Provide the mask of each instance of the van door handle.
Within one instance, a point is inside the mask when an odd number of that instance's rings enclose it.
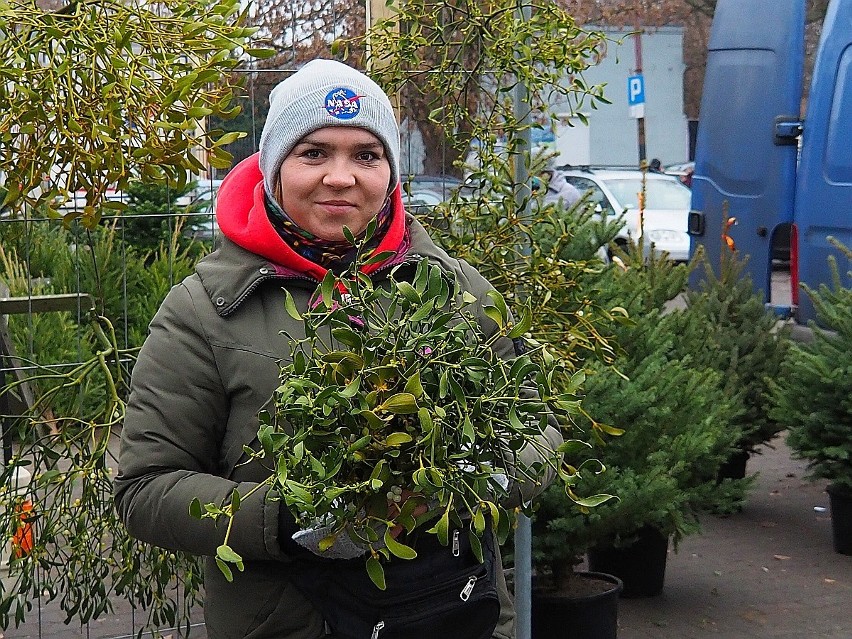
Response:
[[[798,145],[798,138],[802,135],[804,122],[795,116],[777,116],[775,119],[774,144],[778,146]]]
[[[705,217],[703,211],[690,210],[688,217],[688,227],[687,231],[690,236],[703,236],[705,231]]]

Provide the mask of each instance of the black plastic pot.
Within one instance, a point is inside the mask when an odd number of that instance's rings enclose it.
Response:
[[[646,526],[639,530],[637,541],[628,546],[619,548],[607,547],[598,547],[590,550],[588,554],[588,563],[591,570],[612,574],[622,580],[624,587],[620,596],[628,598],[654,596],[660,594],[664,586],[668,544],[668,539],[657,528]]]
[[[746,451],[739,451],[732,454],[725,463],[723,463],[718,472],[718,481],[720,482],[725,479],[743,479],[746,475],[746,467],[750,454]]]
[[[829,495],[832,521],[833,544],[836,552],[845,555],[852,555],[852,493],[847,489],[829,485],[827,491]]]
[[[623,586],[620,580],[612,575],[594,572],[577,572],[572,579],[597,579],[610,583],[612,587],[604,592],[582,596],[573,596],[562,593],[533,589],[532,598],[531,635],[532,639],[617,639],[617,611],[619,594]]]

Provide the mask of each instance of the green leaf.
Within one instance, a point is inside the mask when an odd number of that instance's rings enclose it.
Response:
[[[340,393],[341,396],[348,398],[350,398],[356,395],[360,387],[361,380],[360,376],[356,376]]]
[[[194,119],[201,118],[209,115],[213,113],[213,110],[209,108],[200,106],[196,106],[188,109],[187,112],[187,116]]]
[[[236,513],[240,508],[240,496],[238,491],[236,488],[232,491],[231,498],[231,514]]]
[[[606,494],[599,494],[584,498],[575,497],[573,500],[577,505],[590,508],[593,508],[602,504],[612,499],[617,499],[617,496]]]
[[[471,552],[472,551],[479,562],[482,563],[484,560],[480,538],[472,531],[468,531],[468,535],[471,548]]]
[[[454,376],[450,375],[448,378],[448,383],[451,390],[456,401],[460,404],[462,408],[467,408],[467,401],[465,395],[461,386],[456,380]]]
[[[343,344],[354,349],[360,349],[362,345],[362,341],[360,335],[355,331],[349,328],[339,327],[332,328],[332,336]]]
[[[336,278],[332,272],[328,271],[323,279],[320,287],[321,291],[321,297],[326,309],[332,309],[333,293],[336,282]]]
[[[381,482],[381,478],[383,474],[386,469],[387,463],[384,459],[380,459],[377,463],[373,469],[370,476],[370,480],[377,480]]]
[[[418,408],[415,396],[408,392],[402,392],[389,397],[379,408],[397,414],[413,414],[417,412]]]
[[[502,545],[507,539],[511,530],[511,524],[508,515],[503,515],[495,522],[497,525],[497,541]]]
[[[388,527],[385,531],[384,538],[384,542],[389,551],[395,556],[401,559],[410,560],[417,558],[417,552],[412,548],[396,540],[391,533],[391,529]]]
[[[218,567],[224,576],[227,582],[233,582],[233,574],[231,569],[229,565],[224,561],[217,556],[215,560]]]
[[[370,428],[375,430],[384,427],[385,423],[374,411],[368,410],[362,410],[359,414],[359,416],[364,417],[367,421]]]
[[[234,551],[231,547],[226,544],[218,546],[215,556],[223,561],[236,564],[242,562],[242,557]]]
[[[384,570],[379,561],[376,557],[370,557],[366,563],[366,567],[369,577],[379,590],[385,590],[386,586]]]
[[[410,322],[418,322],[422,321],[427,318],[434,308],[436,301],[435,299],[430,299],[425,303],[420,306],[410,318]]]
[[[370,254],[370,257],[364,261],[364,265],[367,266],[384,262],[391,258],[395,254],[391,251],[383,251],[376,254]]]
[[[190,502],[189,512],[192,517],[197,519],[201,519],[204,512],[200,501],[197,497]]]
[[[325,552],[334,545],[337,538],[337,536],[333,534],[329,534],[329,535],[321,539],[318,543],[318,548],[320,552]]]
[[[619,436],[624,434],[625,430],[616,427],[605,425],[607,424],[598,423],[596,427],[606,433],[613,436]]]
[[[462,435],[463,433],[463,440],[469,443],[473,443],[475,439],[475,432],[471,421],[468,414],[465,414],[463,422]]]
[[[218,138],[214,144],[214,146],[223,146],[231,143],[246,136],[245,132],[239,131],[233,131],[224,134]]]
[[[447,546],[449,541],[449,509],[446,509],[441,517],[432,528],[427,531],[428,532],[436,535],[443,546]]]
[[[246,54],[257,59],[266,59],[276,55],[277,51],[276,49],[268,48],[248,48],[244,50]]]
[[[490,290],[486,292],[487,297],[493,302],[500,315],[501,321],[497,323],[501,328],[506,325],[509,315],[507,306],[503,297],[497,290]]]
[[[572,455],[592,448],[591,444],[575,439],[570,439],[563,442],[556,450],[556,453]]]
[[[433,427],[433,421],[429,412],[427,408],[419,408],[417,413],[422,432],[429,432]]]
[[[403,281],[395,283],[397,289],[403,296],[407,300],[413,304],[417,304],[418,305],[422,303],[421,297],[414,287],[407,282]]]
[[[301,315],[297,310],[294,299],[291,293],[286,289],[284,289],[285,295],[285,309],[289,316],[299,322],[304,321]]]
[[[485,519],[482,508],[477,508],[473,518],[473,525],[477,535],[480,536],[484,533],[485,527]]]
[[[371,435],[365,435],[354,442],[348,447],[348,451],[351,453],[362,449],[366,447],[370,442],[372,438]]]
[[[385,441],[385,445],[389,447],[397,447],[410,442],[413,441],[413,437],[407,433],[401,432],[396,432],[390,434]]]
[[[284,485],[287,480],[289,470],[287,465],[287,461],[286,456],[282,455],[278,457],[276,467],[276,480],[280,483],[278,484]]]
[[[532,313],[530,307],[524,307],[520,321],[515,324],[512,329],[507,335],[511,340],[520,337],[529,331],[532,325]]]
[[[284,484],[287,490],[288,490],[296,497],[306,504],[313,504],[313,498],[310,492],[302,485],[292,480],[287,480]]]
[[[499,329],[503,328],[505,324],[503,316],[497,308],[493,306],[485,306],[484,311],[485,315],[494,321],[497,325]]]
[[[421,381],[419,369],[414,375],[407,380],[404,390],[415,398],[419,398],[423,395],[424,391]]]

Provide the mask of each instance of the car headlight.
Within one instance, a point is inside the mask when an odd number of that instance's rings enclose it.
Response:
[[[672,230],[658,229],[646,231],[648,239],[652,242],[659,244],[667,244],[678,243],[686,238],[686,234]]]

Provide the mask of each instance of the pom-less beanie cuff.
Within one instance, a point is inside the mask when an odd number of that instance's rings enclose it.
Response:
[[[390,189],[394,188],[399,179],[400,134],[394,111],[389,98],[375,82],[361,72],[340,62],[328,60],[313,60],[277,85],[270,94],[270,109],[260,138],[259,163],[267,193],[273,195],[282,163],[293,148],[303,137],[320,128],[338,126],[363,128],[377,136],[384,146],[391,169]]]

